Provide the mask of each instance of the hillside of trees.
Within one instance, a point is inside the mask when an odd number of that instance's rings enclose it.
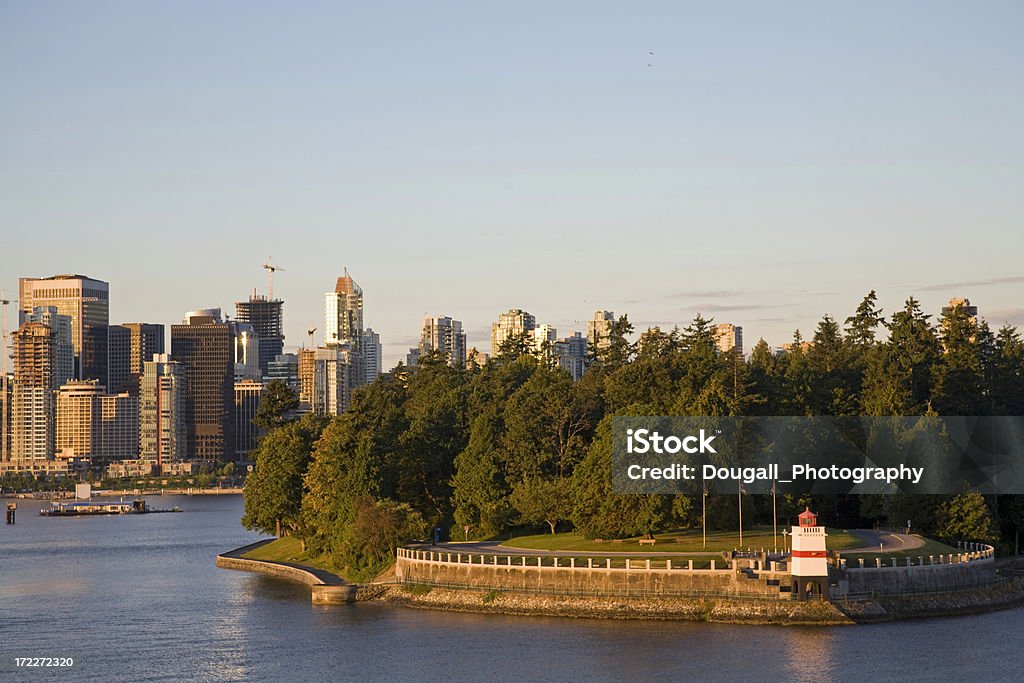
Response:
[[[577,383],[564,371],[531,355],[524,339],[511,339],[484,367],[452,368],[441,357],[425,357],[415,369],[400,367],[355,393],[349,412],[332,419],[307,415],[295,421],[264,415],[271,428],[258,446],[255,471],[246,484],[246,527],[297,536],[314,552],[331,556],[336,565],[368,572],[387,564],[397,543],[424,537],[437,525],[453,538],[487,538],[524,526],[552,531],[574,528],[589,537],[616,538],[701,524],[701,501],[687,496],[613,495],[609,487],[612,415],[1024,415],[1024,344],[1017,329],[1008,325],[994,332],[958,307],[937,320],[924,313],[912,297],[902,309],[884,317],[872,291],[843,323],[825,315],[808,341],[797,332],[789,351],[778,355],[761,339],[748,357],[718,352],[713,321],[698,316],[683,329],[648,329],[632,342],[634,330],[625,315],[614,324],[607,344],[591,350],[591,366]],[[941,538],[1001,541],[1013,552],[1018,528],[1024,525],[1024,496],[984,496],[967,491],[958,496],[779,496],[779,520],[791,521],[809,503],[830,526],[902,525],[912,519],[914,530]],[[735,495],[708,498],[708,527],[735,528],[738,514]],[[771,496],[743,496],[745,523],[771,522]],[[285,397],[274,405],[291,405]]]

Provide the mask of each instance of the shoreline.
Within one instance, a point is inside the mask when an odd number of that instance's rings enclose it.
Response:
[[[551,595],[483,589],[459,589],[414,583],[379,582],[355,585],[328,571],[304,565],[242,558],[243,554],[273,540],[269,539],[219,554],[215,562],[218,567],[266,574],[311,586],[311,601],[315,604],[346,604],[368,601],[383,602],[406,608],[519,616],[707,622],[756,625],[835,626],[952,616],[964,616],[1024,606],[1024,579],[1011,579],[1002,585],[932,594],[875,597],[870,599],[846,602],[778,600],[755,600],[714,596],[687,598],[636,598],[604,596]]]

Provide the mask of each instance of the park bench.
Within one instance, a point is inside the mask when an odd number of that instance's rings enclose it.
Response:
[[[656,539],[652,538],[650,539],[639,539],[639,541],[638,541],[640,545],[653,545],[656,543]]]

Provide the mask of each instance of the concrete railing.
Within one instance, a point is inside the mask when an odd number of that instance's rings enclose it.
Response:
[[[851,571],[903,568],[921,569],[938,565],[961,565],[973,563],[993,563],[995,558],[995,548],[989,544],[970,542],[958,542],[958,548],[961,552],[948,554],[909,556],[899,559],[894,557],[890,558],[885,558],[881,556],[874,558],[874,562],[865,562],[865,558],[858,558],[857,564],[850,564],[845,560],[841,560],[841,568]]]
[[[546,570],[563,570],[608,572],[623,571],[682,571],[698,573],[727,573],[735,571],[732,563],[721,559],[710,559],[710,568],[694,568],[694,560],[650,559],[589,557],[585,558],[533,555],[489,554],[423,550],[408,548],[397,548],[398,561],[403,561],[448,566],[482,566],[524,568]]]

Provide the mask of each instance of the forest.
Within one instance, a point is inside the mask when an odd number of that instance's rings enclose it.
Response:
[[[717,350],[714,322],[699,315],[682,329],[649,329],[636,335],[626,315],[617,319],[607,339],[590,347],[588,371],[576,382],[545,353],[533,353],[525,338],[511,339],[484,366],[453,367],[440,355],[426,355],[415,368],[399,367],[354,392],[349,411],[334,418],[312,415],[294,416],[297,399],[285,385],[271,386],[257,418],[265,432],[255,453],[255,468],[245,484],[245,527],[299,537],[310,551],[332,557],[337,565],[368,571],[388,564],[397,544],[427,536],[435,526],[455,540],[501,537],[524,529],[575,530],[589,538],[618,538],[702,525],[700,495],[615,495],[610,489],[611,417],[619,415],[738,416],[888,416],[1021,415],[1024,410],[1024,343],[1017,328],[1007,325],[995,331],[957,306],[934,319],[912,298],[888,317],[880,310],[873,290],[843,322],[824,315],[808,340],[798,330],[784,352],[775,353],[762,338],[746,356]],[[1004,550],[1015,551],[1018,529],[1024,525],[1024,496],[985,496],[966,490],[957,496],[891,495],[778,496],[779,523],[791,523],[806,504],[817,510],[826,525],[841,527],[902,526],[909,519],[916,531],[941,539],[1002,542]],[[707,498],[708,529],[734,529],[740,512],[736,495],[714,495]],[[745,523],[771,523],[771,496],[745,495],[739,499]]]

